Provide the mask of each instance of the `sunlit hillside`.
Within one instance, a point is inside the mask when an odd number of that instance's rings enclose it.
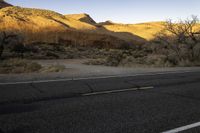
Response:
[[[93,34],[91,33],[95,31],[96,31],[96,27],[87,23],[79,21],[69,17],[65,17],[65,16],[55,12],[47,10],[34,9],[17,7],[7,7],[5,8],[0,9],[0,23],[1,23],[0,27],[1,31],[19,32],[24,35],[27,42],[36,41],[48,42],[52,43],[57,42],[60,40],[66,40],[66,42],[74,42],[80,44],[85,44],[91,45],[96,41],[100,40],[105,41],[110,41],[111,45],[117,42],[114,42],[121,39],[113,39],[113,37],[107,35]]]
[[[18,32],[23,35],[26,42],[40,41],[41,42],[58,43],[61,39],[63,43],[64,42],[73,42],[84,45],[93,45],[98,42],[98,44],[102,43],[108,45],[120,45],[125,43],[129,45],[136,44],[140,44],[144,43],[149,40],[154,39],[155,35],[160,32],[163,28],[164,22],[154,22],[135,24],[123,24],[115,23],[111,21],[102,22],[97,24],[88,14],[75,14],[63,15],[53,11],[40,9],[26,8],[11,6],[3,1],[0,1],[0,6],[2,6],[2,9],[0,9],[0,30],[3,31]]]
[[[122,45],[119,43],[136,44],[146,41],[140,37],[133,34],[122,32],[116,32],[110,31],[106,29],[102,26],[103,27],[96,26],[95,22],[91,19],[89,15],[81,14],[83,15],[75,15],[77,18],[74,17],[74,15],[67,15],[65,16],[61,14],[52,11],[46,10],[28,8],[24,8],[18,7],[12,6],[14,7],[7,7],[0,9],[0,30],[4,31],[21,32],[25,37],[26,42],[34,41],[53,42],[58,42],[59,40],[63,40],[72,41],[80,44],[91,45],[98,41],[111,45]],[[84,17],[84,19],[81,18]]]
[[[79,21],[94,25],[95,24],[97,23],[87,14],[83,13],[84,14],[74,14],[64,15],[68,18],[72,18]]]
[[[65,16],[55,12],[47,10],[35,9],[26,8],[16,7],[7,7],[0,10],[1,25],[5,26],[7,28],[11,27],[12,28],[18,28],[16,29],[26,26],[33,27],[34,29],[38,29],[46,27],[58,27],[64,29],[68,28],[72,28],[80,30],[91,30],[96,28],[95,26],[87,24],[88,23],[83,23],[80,21],[78,21],[69,17],[70,18],[66,18]]]
[[[115,32],[126,32],[131,33],[135,35],[137,35],[147,40],[150,40],[154,38],[156,33],[160,32],[163,28],[163,26],[164,22],[149,22],[149,23],[133,24],[119,24],[115,23],[111,24],[103,24],[104,27],[109,30]]]
[[[115,31],[108,29],[105,28],[104,25],[109,23],[110,24],[115,24],[110,21],[103,22],[101,23],[96,23],[88,14],[84,14],[84,13],[82,14],[73,14],[65,15],[67,19],[68,18],[74,19],[91,25],[92,25],[96,27],[95,33],[103,34],[108,35],[109,35],[119,38],[123,40],[137,44],[144,43],[145,41],[145,39],[141,38],[141,37],[134,34],[130,32],[124,31]]]
[[[200,27],[198,24],[198,19],[193,16],[191,20],[185,20],[169,23],[163,21],[157,22],[151,22],[135,24],[128,24],[116,23],[112,21],[107,21],[98,23],[89,15],[84,13],[82,14],[71,14],[65,15],[49,10],[30,8],[25,8],[16,6],[12,6],[4,1],[0,0],[0,39],[2,40],[0,45],[0,57],[15,57],[17,54],[20,58],[25,55],[28,58],[44,59],[61,58],[104,58],[91,64],[103,64],[116,66],[124,62],[124,64],[131,62],[141,64],[145,62],[148,64],[164,64],[164,66],[172,66],[177,64],[181,65],[181,61],[185,59],[185,54],[187,54],[187,59],[193,62],[193,57],[197,55],[194,59],[198,59],[199,51],[199,46],[191,48],[185,45],[183,48],[190,48],[188,53],[183,53],[187,50],[182,50],[183,57],[179,57],[179,52],[173,50],[166,41],[171,41],[170,44],[180,43],[183,44],[188,44],[184,42],[191,42],[195,44],[199,38],[199,31]],[[178,57],[172,59],[168,57]],[[162,30],[164,32],[159,34]],[[160,34],[163,36],[156,36]],[[183,63],[187,65],[187,62]]]

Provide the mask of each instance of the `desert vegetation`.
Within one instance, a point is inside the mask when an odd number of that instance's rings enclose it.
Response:
[[[84,59],[88,58],[92,60],[84,63],[90,65],[96,65],[119,66],[124,66],[135,67],[139,66],[146,67],[163,67],[186,66],[200,66],[200,37],[198,25],[198,18],[192,15],[191,19],[183,20],[174,23],[170,20],[162,24],[164,28],[160,32],[156,33],[154,39],[140,45],[132,45],[124,42],[124,45],[117,46],[112,46],[109,41],[103,40],[99,41],[95,41],[93,45],[87,45],[87,43],[84,45],[72,40],[64,40],[61,38],[59,38],[57,43],[37,42],[30,43],[26,44],[26,43],[22,37],[11,34],[11,38],[8,42],[4,43],[4,58],[7,59],[16,57],[20,58],[33,59]],[[52,66],[49,70],[54,69]],[[58,66],[61,70],[63,68]],[[5,34],[2,35],[5,37]]]
[[[181,20],[177,22],[172,22],[172,20],[169,20],[164,23],[163,24],[163,28],[160,32],[156,33],[154,39],[151,40],[143,45],[137,46],[133,49],[125,50],[118,50],[106,57],[106,59],[90,60],[92,61],[87,62],[87,64],[97,64],[97,65],[101,64],[115,66],[145,66],[162,67],[185,66],[199,66],[200,64],[200,38],[199,21],[197,17],[193,16],[189,19],[185,20]]]
[[[64,15],[48,10],[25,8],[11,6],[0,9],[0,64],[1,74],[4,70],[5,73],[36,72],[58,72],[64,70],[64,66],[49,66],[48,68],[44,68],[38,64],[33,62],[30,63],[29,60],[36,59],[92,59],[84,64],[91,65],[123,66],[135,67],[133,66],[152,67],[162,67],[185,66],[200,66],[200,26],[198,18],[194,16],[186,20],[181,20],[177,22],[170,20],[163,22],[156,22],[136,24],[118,24],[113,22],[97,23],[87,14],[80,14]],[[32,69],[28,64],[31,64],[38,69]]]
[[[15,58],[10,58],[12,59],[2,60],[1,59],[0,66],[0,74],[11,74],[15,73],[13,74],[28,73],[42,73],[57,72],[61,72],[65,70],[65,66],[61,65],[57,65],[43,66],[38,63],[27,59]]]
[[[0,63],[0,72],[1,74],[16,73],[24,73],[37,72],[43,67],[39,64],[28,60],[23,59],[19,59],[15,58],[15,59],[2,60]]]
[[[162,32],[158,33],[156,37],[153,42],[155,46],[159,47],[159,49],[153,49],[154,53],[157,54],[165,55],[167,59],[171,64],[176,65],[185,66],[196,65],[200,65],[200,30],[198,26],[199,25],[199,21],[197,17],[195,16],[191,16],[191,18],[186,20],[181,20],[175,23],[172,22],[172,20],[167,21],[165,25],[165,29]]]

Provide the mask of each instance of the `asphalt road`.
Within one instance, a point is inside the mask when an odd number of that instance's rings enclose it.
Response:
[[[145,75],[124,77],[115,77],[95,79],[49,81],[20,83],[12,83],[0,84],[0,133],[157,133],[189,125],[200,121],[200,72],[193,72]],[[186,133],[200,133],[200,126],[195,127],[184,131]]]

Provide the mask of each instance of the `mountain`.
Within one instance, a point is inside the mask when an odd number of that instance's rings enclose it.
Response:
[[[109,20],[107,21],[98,23],[97,25],[111,25],[115,24],[115,23]]]
[[[0,9],[6,7],[11,6],[13,5],[9,4],[3,0],[0,0]]]
[[[68,18],[72,18],[76,20],[80,20],[79,21],[94,25],[95,24],[97,23],[87,14],[83,13],[84,14],[74,14],[64,15]]]
[[[146,40],[132,33],[124,32],[119,32],[111,31],[107,29],[103,26],[97,26],[93,19],[88,15],[84,14],[68,15],[63,15],[53,11],[40,9],[25,8],[13,6],[11,7],[7,7],[0,9],[0,31],[17,32],[24,37],[25,42],[30,43],[36,42],[59,43],[61,42],[64,43],[84,45],[105,45],[108,47],[121,47],[122,45],[139,44],[144,42]]]
[[[83,45],[89,45],[94,46],[99,45],[99,47],[103,46],[112,47],[121,47],[126,44],[127,45],[142,44],[149,40],[153,39],[155,34],[163,29],[163,22],[156,22],[136,24],[123,24],[115,23],[111,21],[101,22],[103,23],[97,23],[87,14],[77,14],[63,15],[53,11],[40,9],[30,8],[25,8],[13,6],[11,6],[0,9],[0,31],[16,32],[23,36],[26,43],[42,42],[53,43],[63,43]],[[4,3],[4,1],[0,1]]]
[[[117,32],[126,32],[131,33],[147,40],[149,40],[154,39],[155,35],[156,34],[160,32],[164,27],[163,28],[164,22],[152,22],[136,24],[122,24],[106,22],[104,23],[100,23],[102,27],[103,26],[106,29],[110,31]]]
[[[47,10],[38,9],[24,8],[18,7],[12,6],[14,7],[10,7],[2,8],[0,11],[0,17],[2,20],[1,24],[3,24],[7,26],[7,28],[11,28],[18,29],[30,27],[34,29],[38,29],[48,27],[57,28],[61,30],[62,29],[67,29],[72,28],[70,29],[85,30],[92,30],[96,29],[96,27],[92,25],[78,21],[69,17],[70,18],[68,18],[61,14],[57,13],[53,11]]]
[[[52,43],[59,42],[57,41],[62,40],[63,44],[65,42],[74,42],[83,45],[95,45],[94,42],[100,44],[100,42],[104,44],[113,46],[127,44],[142,44],[150,40],[154,39],[156,34],[163,30],[164,22],[153,22],[134,24],[126,24],[116,23],[111,21],[107,21],[99,23],[96,23],[89,15],[84,13],[82,14],[75,14],[63,15],[53,11],[40,9],[26,8],[19,7],[13,6],[9,4],[2,0],[0,0],[0,31],[16,32],[20,32],[20,34],[24,36],[26,42],[31,42],[38,41]]]
[[[101,23],[97,23],[87,14],[77,14],[63,15],[53,11],[40,9],[26,8],[11,6],[0,9],[0,31],[5,30],[15,32],[20,32],[20,34],[24,36],[26,43],[35,42],[39,42],[58,43],[58,41],[74,43],[78,43],[80,45],[108,45],[118,47],[125,44],[139,44],[144,43],[149,39],[153,38],[153,34],[161,30],[162,28],[161,23],[130,24],[129,25],[125,24],[121,24],[115,23],[108,21]]]

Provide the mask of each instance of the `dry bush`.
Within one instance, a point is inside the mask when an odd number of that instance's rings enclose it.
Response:
[[[50,66],[49,66],[45,68],[44,68],[40,71],[46,73],[49,72],[61,72],[65,70],[65,66],[63,65],[52,65]]]
[[[106,63],[106,59],[105,59],[99,58],[101,59],[93,59],[86,62],[84,62],[84,64],[89,65],[105,65]]]
[[[124,58],[120,61],[119,66],[133,67],[138,66],[144,66],[145,64],[145,57],[136,58],[133,56],[128,56]]]
[[[3,51],[4,51],[6,46],[4,45],[7,45],[15,39],[17,38],[17,35],[12,33],[6,33],[5,31],[1,31],[3,32],[0,32],[0,59],[3,53]]]
[[[39,64],[28,60],[20,59],[15,58],[15,59],[4,60],[0,62],[0,73],[4,74],[11,73],[24,73],[37,72],[43,67]]]
[[[23,57],[23,54],[26,52],[30,52],[30,50],[25,46],[23,36],[21,34],[13,32],[8,32],[2,31],[0,34],[0,58],[1,56],[2,55],[4,51],[8,53],[8,52],[12,55],[14,56],[12,57]],[[4,56],[6,56],[5,54]]]
[[[165,23],[165,29],[161,33],[157,34],[156,38],[153,42],[152,47],[151,47],[154,54],[156,54],[165,55],[169,63],[175,66],[187,66],[195,64],[197,64],[193,62],[200,62],[200,49],[199,51],[200,43],[200,31],[196,28],[198,25],[198,18],[192,15],[191,19],[183,20],[177,21],[179,22],[174,23],[170,20]]]
[[[104,51],[104,56],[101,56],[101,58],[91,60],[87,62],[86,63],[86,64],[91,65],[98,65],[115,66],[131,66],[131,64],[145,64],[144,59],[146,56],[143,51],[133,50],[134,49],[125,50],[121,49],[123,50],[115,49],[111,49],[107,51]]]

